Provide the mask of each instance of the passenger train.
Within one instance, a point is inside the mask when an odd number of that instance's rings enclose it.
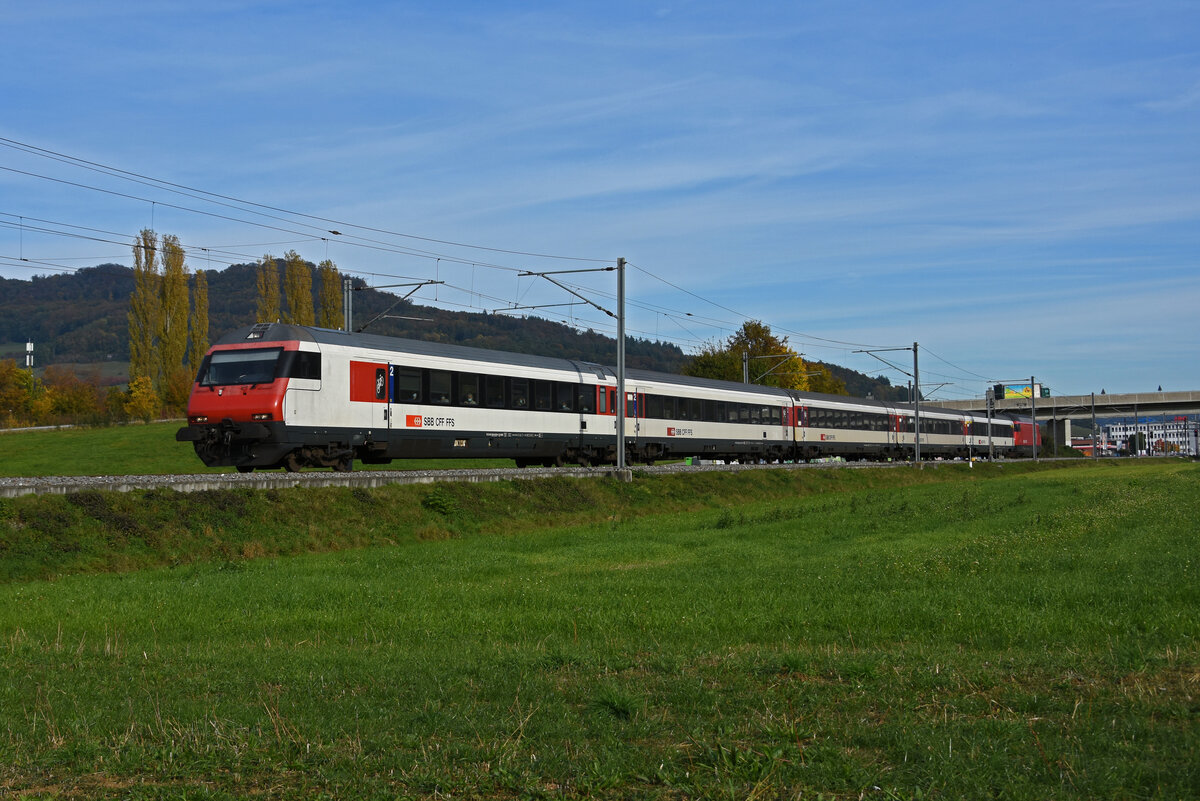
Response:
[[[326,467],[348,472],[356,461],[376,465],[407,458],[512,458],[519,466],[616,463],[617,379],[611,366],[294,325],[261,323],[226,334],[211,348],[201,364],[188,403],[188,425],[177,432],[176,440],[190,442],[205,465],[253,469]],[[875,400],[811,393],[638,370],[626,370],[626,461],[648,463],[692,457],[736,462],[801,461],[829,457],[880,460],[913,458],[915,439],[912,408]],[[986,417],[935,409],[921,409],[921,457],[958,458],[987,454],[990,443],[996,454],[1010,457],[1038,431],[1031,421],[1006,416]]]

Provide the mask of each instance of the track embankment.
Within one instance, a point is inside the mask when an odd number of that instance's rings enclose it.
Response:
[[[262,490],[307,487],[350,487],[371,488],[389,485],[409,485],[445,482],[479,483],[559,477],[574,478],[614,478],[631,482],[634,473],[659,474],[714,471],[729,472],[770,469],[805,469],[861,467],[900,467],[909,463],[831,463],[769,465],[727,464],[690,465],[676,464],[649,466],[642,465],[622,470],[611,467],[588,468],[578,467],[411,470],[365,470],[346,473],[320,471],[292,473],[275,471],[262,471],[246,474],[230,473],[167,475],[4,477],[0,477],[0,499],[33,494],[64,494],[87,491],[129,492],[166,488],[181,492],[238,489]]]

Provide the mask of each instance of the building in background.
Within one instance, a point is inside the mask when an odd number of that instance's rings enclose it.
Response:
[[[1177,454],[1196,457],[1200,454],[1200,417],[1192,415],[1169,418],[1139,418],[1135,421],[1128,419],[1110,421],[1101,427],[1101,454],[1110,450],[1132,450],[1130,441],[1140,432],[1143,441],[1137,451],[1142,454]]]

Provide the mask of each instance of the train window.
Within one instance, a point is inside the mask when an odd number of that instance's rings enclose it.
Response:
[[[401,403],[415,403],[420,401],[421,381],[421,375],[420,370],[399,368],[394,369],[394,402]]]
[[[321,376],[321,356],[319,352],[301,351],[285,351],[280,360],[277,370],[277,375],[295,378],[320,380]]]
[[[536,380],[531,382],[532,387],[533,405],[534,410],[547,411],[553,409],[552,394],[552,386],[549,382]]]
[[[458,404],[464,406],[475,406],[479,403],[480,393],[479,384],[480,378],[478,375],[464,373],[459,375],[458,386]]]
[[[724,422],[728,420],[727,403],[718,401],[716,404],[716,408],[715,415],[713,419],[717,422]]]
[[[486,406],[490,408],[503,408],[505,405],[505,397],[504,378],[500,376],[487,375],[489,376],[481,376],[484,383],[484,401]]]
[[[782,409],[779,407],[772,407],[769,409],[770,417],[770,422],[774,425],[778,426],[782,424]]]
[[[437,371],[431,370],[429,373],[430,389],[429,396],[429,402],[434,404],[445,405],[450,404],[451,400],[451,373],[447,371]]]
[[[608,403],[609,394],[606,387],[599,387],[598,390],[599,397],[598,404],[598,413],[603,414],[609,414]]]
[[[576,385],[564,382],[560,382],[555,385],[555,408],[559,411],[570,412],[575,410]]]
[[[677,398],[675,399],[676,405],[676,419],[681,420],[690,420],[689,413],[689,408],[687,399]]]
[[[581,413],[593,413],[595,405],[595,387],[590,385],[577,386],[578,402],[578,411]]]
[[[211,354],[198,377],[198,382],[203,386],[242,384],[268,384],[274,381],[276,374],[276,365],[282,352],[281,348],[217,351]]]
[[[696,421],[703,420],[703,403],[701,399],[692,398],[688,400],[689,411],[690,419]]]
[[[529,405],[529,383],[528,379],[518,378],[514,378],[510,380],[509,408],[520,409],[527,409]]]
[[[663,398],[659,395],[648,394],[645,396],[646,414],[646,418],[659,419],[663,419]]]

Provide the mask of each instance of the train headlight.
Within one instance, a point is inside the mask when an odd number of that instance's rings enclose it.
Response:
[[[208,417],[203,415],[196,415],[188,418],[190,424],[196,425],[197,424],[203,424],[208,422]]]
[[[256,413],[251,416],[252,421],[268,421],[272,419],[272,413]]]

